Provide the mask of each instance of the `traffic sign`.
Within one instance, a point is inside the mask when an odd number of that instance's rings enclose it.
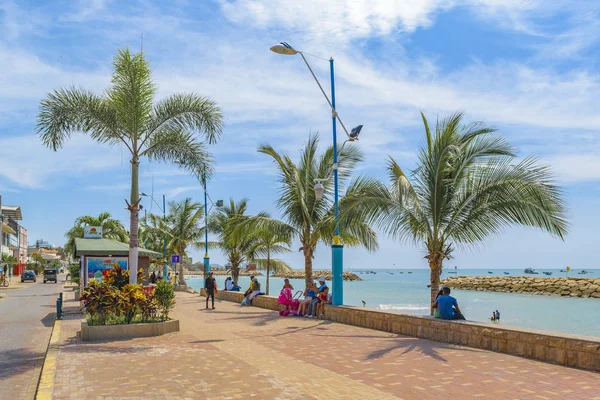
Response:
[[[172,255],[172,259],[171,262],[175,264],[176,263],[180,263],[180,255]]]

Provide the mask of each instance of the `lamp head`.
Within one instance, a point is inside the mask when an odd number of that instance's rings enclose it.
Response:
[[[282,42],[279,44],[275,45],[270,48],[270,50],[278,54],[287,55],[295,55],[299,52],[296,50],[286,42]]]
[[[141,191],[140,196],[147,197],[149,196],[143,192],[142,193]]]
[[[216,202],[216,206],[219,207],[223,207],[223,200],[217,200]]]
[[[317,182],[314,187],[315,195],[316,200],[321,200],[323,197],[324,191],[324,187],[321,182]]]
[[[358,126],[352,129],[349,136],[350,136],[350,140],[353,141],[358,140],[359,135],[363,127],[363,125],[358,125]]]

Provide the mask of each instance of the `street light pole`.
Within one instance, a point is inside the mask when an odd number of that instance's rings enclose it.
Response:
[[[331,100],[330,100],[311,67],[303,52],[295,49],[285,42],[279,44],[271,47],[270,50],[278,54],[287,55],[293,55],[300,54],[303,60],[330,106],[332,114],[333,142],[333,164],[332,169],[334,173],[334,199],[335,221],[335,231],[334,240],[332,246],[332,305],[343,305],[343,245],[339,236],[339,210],[338,201],[339,197],[338,174],[337,122],[338,120],[342,128],[348,137],[347,141],[353,141],[358,140],[358,136],[363,126],[360,125],[356,127],[349,133],[336,111],[335,104],[335,93],[334,62],[333,58],[329,58],[331,87]],[[324,189],[323,185],[319,182],[325,179],[317,179],[317,183],[314,188],[317,201],[321,199]]]
[[[339,194],[338,179],[338,163],[337,140],[337,114],[335,108],[335,90],[334,67],[334,61],[331,57],[329,61],[330,67],[331,93],[332,121],[333,141],[333,152],[334,192],[335,226],[335,234],[332,246],[332,305],[343,305],[343,245],[339,237],[339,213],[338,198]]]
[[[167,279],[168,274],[168,270],[167,249],[167,238],[165,233],[163,240],[163,254],[164,260],[163,275],[163,279]],[[166,227],[166,201],[165,194],[163,194],[163,222]]]
[[[207,223],[208,209],[207,188],[206,175],[204,170],[202,177],[204,193],[204,205],[205,227],[205,252],[204,259],[205,271],[205,275],[208,275],[210,272],[210,260],[208,252],[208,227]]]

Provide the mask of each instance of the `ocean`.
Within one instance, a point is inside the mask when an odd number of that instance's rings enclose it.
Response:
[[[468,320],[491,323],[489,319],[494,310],[499,310],[501,314],[501,324],[503,325],[600,337],[600,299],[592,298],[573,298],[511,293],[505,293],[470,291],[454,289],[451,294],[456,298],[463,313]],[[429,270],[421,269],[392,269],[386,270],[377,269],[373,270],[353,270],[363,281],[344,282],[344,305],[362,306],[364,301],[367,307],[404,313],[428,315],[429,309]],[[449,276],[504,276],[507,271],[510,276],[525,276],[523,270],[503,269],[505,270],[459,269],[456,274],[442,273],[442,279]],[[277,296],[283,285],[283,278],[270,278],[270,294]],[[571,277],[600,278],[600,270],[597,269],[586,275],[578,275],[579,270],[573,270],[567,274]],[[198,291],[203,284],[201,278],[186,277],[189,286]],[[290,280],[296,290],[304,290],[304,282],[299,278]],[[249,277],[240,277],[239,282],[243,289],[249,286]],[[566,276],[558,270],[543,269],[552,273],[551,277]],[[216,276],[218,287],[222,289],[225,276]],[[266,276],[258,277],[264,292]],[[541,274],[528,276],[549,277]]]

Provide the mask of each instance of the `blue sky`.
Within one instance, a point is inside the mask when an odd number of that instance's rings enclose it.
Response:
[[[109,83],[112,58],[118,48],[140,49],[142,33],[143,48],[154,70],[160,98],[175,92],[195,92],[215,99],[223,108],[226,124],[222,140],[211,148],[217,161],[216,173],[208,188],[212,199],[249,197],[251,213],[265,210],[278,217],[276,169],[267,157],[256,152],[257,145],[267,142],[295,157],[311,132],[320,131],[323,145],[330,143],[330,116],[325,101],[299,58],[278,56],[267,49],[282,40],[321,58],[335,57],[338,112],[348,126],[365,124],[359,145],[367,157],[358,173],[384,178],[384,166],[388,154],[409,170],[424,136],[419,114],[421,109],[431,120],[462,108],[470,120],[482,120],[500,130],[519,148],[521,156],[533,154],[552,167],[565,192],[572,224],[571,233],[563,242],[539,231],[514,228],[492,238],[476,249],[458,249],[448,265],[470,268],[564,268],[598,268],[598,262],[589,253],[597,243],[600,167],[599,59],[600,11],[595,1],[442,0],[378,1],[357,0],[284,2],[273,0],[138,1],[122,2],[107,0],[41,2],[0,0],[0,190],[5,204],[21,205],[30,242],[43,238],[59,246],[77,216],[108,211],[128,225],[124,199],[128,197],[129,165],[126,150],[97,144],[82,135],[76,135],[56,154],[42,146],[34,130],[39,101],[52,89],[74,85],[101,92]],[[361,249],[347,249],[344,262],[348,268],[426,268],[422,247],[395,242],[381,235],[379,252],[369,253]],[[190,196],[202,201],[199,183],[169,165],[142,162],[140,190],[175,201]],[[314,268],[330,268],[330,250],[318,247]],[[328,86],[328,63],[317,58],[310,59],[317,74]],[[296,269],[303,265],[300,252],[284,256]],[[224,263],[224,257],[213,250],[212,262]],[[204,252],[191,250],[197,260]],[[157,209],[146,202],[145,207],[155,213]]]

